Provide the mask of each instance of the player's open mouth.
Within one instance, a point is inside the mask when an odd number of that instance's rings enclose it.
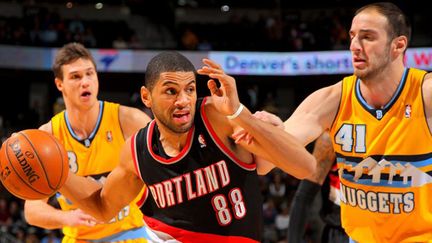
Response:
[[[86,91],[82,93],[81,96],[84,97],[88,97],[92,94],[90,93],[92,92]]]
[[[173,117],[175,121],[183,123],[181,122],[188,122],[190,117],[190,113],[188,112],[180,112],[182,113],[177,113],[173,114]]]

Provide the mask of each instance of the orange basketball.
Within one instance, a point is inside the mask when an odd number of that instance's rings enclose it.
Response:
[[[69,170],[67,153],[62,144],[52,135],[46,132],[35,129],[31,129],[21,131],[7,139],[3,144],[0,151],[0,179],[6,189],[15,196],[27,200],[31,200],[47,198],[51,196],[65,183]]]

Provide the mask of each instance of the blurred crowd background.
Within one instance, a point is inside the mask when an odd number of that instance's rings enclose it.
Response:
[[[330,0],[318,2],[306,0],[297,2],[278,0],[162,0],[154,1],[136,0],[64,1],[46,0],[10,1],[0,0],[0,45],[43,47],[59,47],[71,41],[80,42],[89,48],[106,48],[144,50],[221,51],[250,51],[287,52],[329,50],[349,50],[348,28],[355,9],[371,1]],[[49,72],[0,68],[0,137],[3,141],[14,131],[38,127],[63,108],[61,96],[54,86],[53,75]],[[286,119],[306,95],[319,88],[339,81],[342,75],[279,77],[272,76],[242,76],[236,77],[242,102],[253,111],[266,110]],[[298,180],[276,169],[265,176],[261,176],[261,190],[264,196],[264,242],[285,242],[289,220],[289,210],[291,201],[298,184]],[[29,226],[23,216],[23,201],[11,196],[1,187],[0,192],[0,242],[58,242],[62,233],[57,230],[51,231]],[[138,94],[145,73],[99,73],[100,89],[100,98],[114,101],[144,109]],[[394,1],[409,15],[413,28],[411,47],[432,47],[432,38],[428,23],[428,9],[413,1]],[[308,242],[318,242],[322,223],[316,213],[317,209],[311,208],[306,232]],[[45,102],[38,102],[28,97],[40,95],[42,89]],[[206,89],[203,84],[198,94],[206,95]],[[56,200],[49,200],[55,206]]]

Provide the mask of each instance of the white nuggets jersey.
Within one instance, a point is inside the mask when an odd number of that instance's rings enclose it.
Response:
[[[343,81],[342,96],[338,112],[330,131],[337,157],[341,187],[341,213],[342,225],[350,237],[357,242],[426,242],[432,240],[432,137],[425,116],[425,111],[422,94],[422,84],[426,72],[415,69],[406,69],[396,92],[388,104],[381,109],[375,109],[367,104],[360,91],[360,80],[355,76],[346,77]]]

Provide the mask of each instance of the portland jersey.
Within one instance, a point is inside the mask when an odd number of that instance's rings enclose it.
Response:
[[[394,95],[387,105],[380,109],[375,109],[367,104],[360,91],[360,80],[355,76],[346,77],[342,82],[342,96],[339,110],[331,130],[332,137],[337,159],[341,184],[341,213],[342,223],[348,235],[357,242],[425,242],[432,239],[432,137],[425,116],[425,111],[422,94],[422,84],[426,72],[412,68],[406,70]]]
[[[328,225],[334,227],[341,227],[340,212],[340,180],[338,174],[338,170],[336,160],[330,170],[327,177],[324,182],[321,190],[322,202],[322,207],[320,213],[322,220]]]
[[[248,164],[241,161],[220,140],[210,124],[204,110],[205,100],[198,99],[194,124],[188,133],[186,145],[178,155],[174,157],[166,156],[159,138],[159,132],[156,122],[152,121],[148,126],[140,130],[132,139],[132,151],[138,174],[148,187],[148,194],[141,208],[146,224],[163,239],[173,239],[180,242],[204,242],[208,243],[225,242],[257,242],[261,241],[262,202],[256,169],[256,164]]]
[[[78,138],[71,128],[67,116],[66,111],[61,112],[54,116],[51,120],[53,135],[60,140],[67,150],[70,170],[74,173],[80,176],[88,176],[103,183],[110,171],[114,169],[119,162],[121,148],[125,142],[119,121],[119,104],[100,101],[100,111],[95,129],[91,134],[88,139],[82,140]],[[64,227],[63,232],[67,237],[78,239],[100,239],[130,229],[143,226],[142,214],[136,204],[136,200],[128,206],[121,210],[119,214],[108,223],[89,227],[82,226],[76,227]],[[78,208],[60,194],[56,195],[62,210],[72,210]]]

